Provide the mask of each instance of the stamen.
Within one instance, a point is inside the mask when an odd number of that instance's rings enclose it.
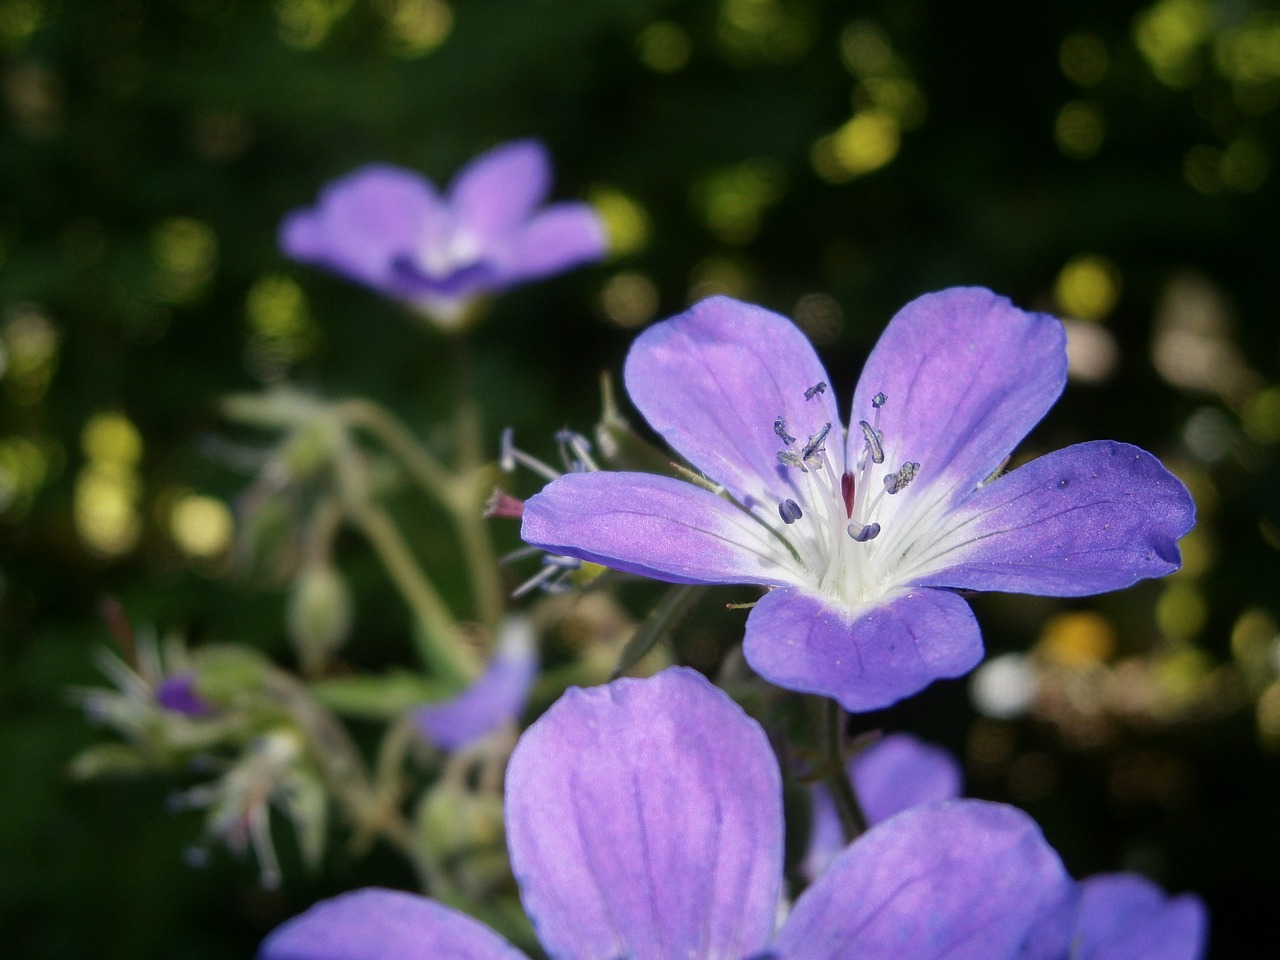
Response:
[[[569,471],[575,473],[600,471],[591,454],[591,445],[589,440],[581,434],[567,429],[563,429],[557,432],[556,437],[561,449],[561,457]]]
[[[806,462],[810,461],[817,453],[823,449],[823,444],[832,427],[831,423],[827,422],[817,433],[811,436],[803,449],[801,457]]]
[[[841,495],[846,508],[846,518],[851,520],[853,511],[856,488],[854,475],[850,471],[845,471],[841,477]]]
[[[872,405],[877,410],[884,406],[887,401],[886,395],[882,392],[878,392],[872,399]]]
[[[884,483],[886,492],[891,495],[898,493],[910,483],[916,476],[920,468],[920,462],[906,462],[897,472],[884,476]]]
[[[803,472],[809,472],[800,456],[792,451],[786,450],[777,451],[777,459],[784,465],[798,468]]]
[[[799,505],[792,499],[787,499],[779,502],[779,513],[783,522],[789,525],[802,518],[803,513]]]
[[[812,400],[814,396],[824,393],[827,387],[826,382],[820,382],[806,389],[804,395],[806,401]]]
[[[499,462],[501,469],[505,472],[513,472],[517,463],[539,474],[549,481],[557,480],[562,474],[538,459],[514,447],[513,440],[514,430],[508,427],[502,431],[500,447]]]
[[[879,464],[884,462],[885,457],[882,444],[882,435],[866,421],[862,420],[858,423],[862,430],[871,454],[872,463]]]
[[[786,428],[785,421],[780,415],[774,422],[774,432],[784,444],[789,446],[795,442],[796,437],[789,434]]]
[[[880,525],[874,522],[870,524],[863,525],[856,522],[850,522],[847,527],[847,531],[850,537],[857,542],[866,542],[875,538],[880,533],[881,529]]]

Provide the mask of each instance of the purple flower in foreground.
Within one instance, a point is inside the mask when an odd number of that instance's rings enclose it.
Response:
[[[601,221],[588,204],[577,202],[555,203],[539,209],[550,188],[551,170],[545,146],[531,139],[505,143],[479,156],[459,172],[443,195],[419,173],[387,165],[365,166],[327,185],[315,207],[292,211],[280,226],[280,246],[289,257],[324,267],[423,311],[447,328],[460,325],[473,298],[603,258],[607,246]]]
[[[460,750],[515,722],[524,708],[539,667],[532,624],[526,618],[512,617],[504,621],[500,628],[492,657],[484,673],[468,688],[453,698],[417,708],[414,713],[414,721],[427,739],[443,750]]]
[[[512,863],[526,908],[548,955],[564,960],[677,960],[744,960],[766,956],[780,960],[825,960],[856,955],[862,960],[1064,960],[1078,891],[1030,818],[1013,808],[977,801],[958,801],[910,810],[869,831],[837,858],[820,880],[803,893],[775,934],[783,858],[781,775],[763,730],[733,702],[694,671],[676,668],[646,680],[622,680],[591,690],[572,689],[525,733],[511,759],[506,784],[506,821]],[[518,960],[525,956],[483,925],[430,899],[372,888],[326,900],[274,932],[262,947],[261,960]]]
[[[868,824],[873,826],[904,810],[927,803],[960,797],[962,786],[962,774],[959,764],[950,752],[904,733],[894,733],[883,737],[860,752],[849,763],[850,780]],[[806,876],[813,879],[820,875],[846,845],[842,827],[829,791],[819,783],[812,790],[813,805],[809,847],[802,868]]]
[[[1091,876],[1080,883],[1081,901],[1074,922],[1070,960],[1198,960],[1203,956],[1208,918],[1203,902],[1191,893],[1169,898],[1156,884],[1136,874],[1114,873]],[[850,763],[851,780],[869,824],[875,825],[903,811],[960,796],[962,788],[961,766],[948,751],[905,734],[890,734],[857,755]],[[834,805],[825,788],[815,787],[810,845],[803,865],[806,876],[815,880],[846,846]]]
[[[538,547],[639,574],[680,583],[750,583],[771,587],[748,616],[743,650],[754,670],[781,687],[829,695],[854,712],[888,706],[939,678],[960,676],[982,659],[978,622],[956,590],[994,590],[1072,597],[1117,589],[1179,568],[1178,540],[1194,523],[1194,505],[1186,489],[1149,452],[1112,440],[1077,444],[998,476],[1011,451],[1057,399],[1065,383],[1067,365],[1062,324],[1050,316],[1023,312],[986,289],[956,288],[918,298],[895,315],[866,363],[845,431],[821,364],[805,335],[787,319],[764,309],[718,296],[642,333],[626,358],[625,379],[632,400],[653,427],[724,493],[666,477],[620,471],[565,475],[526,502],[521,536]]]

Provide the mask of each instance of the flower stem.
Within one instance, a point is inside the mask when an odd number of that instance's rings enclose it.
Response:
[[[836,808],[846,842],[851,842],[868,829],[868,823],[849,775],[844,755],[845,730],[847,714],[835,700],[825,699],[822,705],[822,718],[820,730],[823,768],[827,775],[826,782]]]

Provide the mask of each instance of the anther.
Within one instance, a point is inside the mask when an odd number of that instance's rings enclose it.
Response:
[[[879,464],[884,462],[885,457],[882,444],[882,435],[866,421],[862,420],[859,425],[863,432],[869,449],[873,463]]]
[[[918,462],[906,462],[897,472],[884,476],[884,483],[887,493],[891,495],[899,492],[915,478],[921,466]]]
[[[813,399],[814,396],[824,393],[827,387],[826,382],[818,382],[818,383],[806,389],[804,395],[806,401]]]
[[[844,504],[846,508],[846,518],[851,519],[853,511],[856,488],[854,475],[850,471],[845,471],[841,476],[841,493]]]
[[[811,436],[803,449],[801,457],[803,461],[808,461],[823,449],[823,444],[832,427],[831,423],[827,422],[817,433]]]
[[[792,451],[786,450],[777,451],[777,460],[784,465],[798,468],[803,472],[809,472],[800,456]]]
[[[886,395],[882,392],[878,392],[872,399],[872,404],[875,409],[881,409],[887,401]]]
[[[600,470],[591,455],[591,445],[589,440],[581,434],[567,429],[562,429],[556,433],[556,438],[561,448],[561,457],[570,472],[595,472]]]
[[[878,523],[874,523],[864,525],[856,522],[850,522],[847,527],[847,532],[852,539],[857,542],[866,542],[875,538],[880,532],[881,528]]]
[[[786,428],[785,421],[780,415],[774,422],[774,432],[784,444],[789,446],[795,442],[796,437],[789,434]]]
[[[803,513],[799,505],[792,499],[785,499],[779,503],[779,513],[783,522],[789,525],[802,518]]]

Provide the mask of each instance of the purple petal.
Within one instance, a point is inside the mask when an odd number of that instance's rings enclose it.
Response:
[[[851,778],[863,810],[870,824],[878,823],[901,811],[927,803],[959,797],[962,787],[962,773],[957,759],[946,749],[926,743],[909,734],[895,733],[884,737],[854,757],[850,765]]]
[[[280,246],[289,257],[325,267],[395,297],[406,294],[392,267],[397,260],[412,255],[422,241],[425,225],[443,215],[443,209],[431,183],[412,171],[385,165],[368,165],[326,186],[316,207],[292,212],[281,225]]]
[[[519,140],[500,145],[472,160],[454,179],[449,189],[449,203],[458,227],[476,236],[482,247],[502,246],[509,242],[534,209],[547,196],[551,178],[550,162],[545,147],[536,140]]]
[[[538,662],[532,625],[525,618],[507,619],[501,628],[493,657],[484,673],[466,690],[449,700],[421,707],[414,712],[414,720],[426,738],[442,749],[452,751],[461,749],[516,721],[526,705],[530,689],[537,673]]]
[[[930,493],[950,504],[991,475],[1058,398],[1066,382],[1065,336],[1061,323],[1049,315],[1022,312],[1004,298],[982,288],[955,288],[923,296],[904,306],[892,320],[867,361],[855,394],[851,422],[876,420],[871,399],[881,391],[888,399],[879,412],[886,462],[894,468],[909,460],[920,463],[919,479],[900,495],[905,502]],[[849,432],[851,461],[862,448],[860,431]]]
[[[649,328],[636,339],[627,357],[624,376],[630,398],[652,426],[673,448],[745,506],[772,514],[794,477],[785,477],[776,455],[784,446],[774,426],[779,417],[798,447],[828,423],[833,427],[831,446],[837,446],[840,424],[830,387],[805,400],[805,391],[829,378],[807,338],[790,320],[764,309],[723,297],[715,297],[700,302],[678,316]]]
[[[982,488],[960,506],[927,554],[915,562],[937,571],[914,580],[926,585],[1064,596],[1078,596],[1127,587],[1141,578],[1163,576],[1181,566],[1177,540],[1194,525],[1195,505],[1185,487],[1150,454],[1134,446],[1110,441],[1097,441],[1073,446],[1032,461]]]
[[[399,891],[370,888],[347,893],[321,902],[270,933],[260,949],[258,960],[464,960],[527,960],[526,956],[484,925],[435,901]]]
[[[786,568],[784,550],[770,531],[735,505],[693,484],[661,476],[623,472],[565,474],[525,503],[521,535],[526,542],[556,553],[592,561],[625,571],[677,583],[775,583],[795,580],[798,574]]]
[[[1198,960],[1204,953],[1208,921],[1204,904],[1198,897],[1188,894],[1170,898],[1155,884],[1140,875],[1119,873],[1099,875],[1084,880],[1076,943],[1078,960]]]
[[[856,755],[849,765],[850,778],[868,825],[874,825],[901,811],[927,803],[951,799],[960,795],[963,781],[959,763],[948,750],[924,742],[909,734],[895,733],[883,737]],[[820,875],[845,846],[844,836],[831,796],[824,785],[814,786],[812,821],[809,846],[804,863],[805,875],[812,879]]]
[[[502,272],[507,283],[512,283],[550,275],[580,264],[602,259],[608,249],[603,227],[598,216],[589,204],[566,202],[552,205],[534,216],[519,232],[512,246],[502,257]]]
[[[892,592],[877,602],[853,608],[798,589],[780,588],[767,593],[754,607],[745,626],[744,653],[752,668],[767,680],[783,688],[833,697],[851,712],[866,711],[888,706],[926,687],[932,680],[961,676],[980,661],[983,649],[978,625],[965,600],[947,591],[920,588]]]
[[[207,717],[216,713],[216,707],[197,693],[195,678],[190,674],[183,673],[172,675],[163,679],[156,688],[155,697],[157,704],[165,709],[194,717]]]
[[[772,929],[778,900],[783,851],[780,772],[764,733],[736,704],[694,671],[673,667],[647,680],[623,680],[588,690],[573,688],[524,734],[511,759],[506,782],[508,839],[512,863],[526,908],[549,955],[567,960],[675,957],[749,957],[765,949]]]
[[[1030,942],[1042,940],[1047,919],[1063,916],[1073,905],[1077,890],[1032,819],[1013,807],[963,799],[915,808],[888,819],[855,841],[797,901],[773,948],[780,960],[834,960],[855,957],[864,960],[1016,960]],[[1059,924],[1058,958],[1067,957],[1069,929]]]

